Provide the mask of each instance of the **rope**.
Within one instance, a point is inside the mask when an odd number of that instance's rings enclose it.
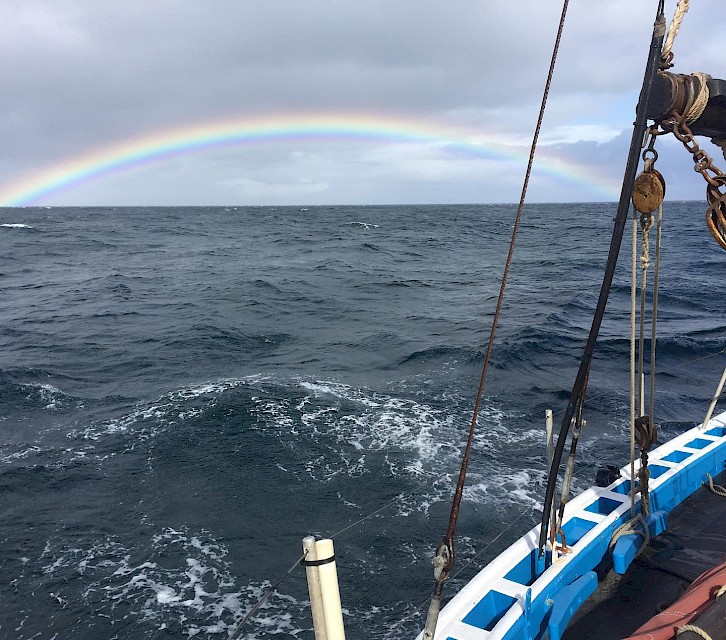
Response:
[[[687,124],[690,124],[698,119],[703,113],[707,105],[710,95],[707,83],[711,76],[702,72],[695,72],[691,74],[699,80],[699,92],[690,108],[686,112],[684,117]]]
[[[706,474],[708,479],[708,484],[711,491],[717,495],[722,497],[726,497],[726,487],[714,484],[713,479],[710,474]]]
[[[454,580],[463,572],[467,569],[499,539],[523,517],[535,509],[534,505],[528,507],[518,515],[508,524],[488,543],[475,555],[467,559],[460,569],[450,577],[450,580]],[[406,616],[397,620],[396,625],[399,625],[410,620],[413,620],[416,616],[430,600],[428,597],[423,601],[411,612]]]
[[[725,368],[714,395],[712,399],[703,422],[702,424],[704,429],[708,428],[711,418],[726,381],[726,368]]]
[[[676,636],[683,634],[681,633],[690,632],[695,633],[705,640],[713,640],[711,636],[705,631],[699,627],[695,625],[690,624],[686,624],[676,629]]]
[[[644,337],[645,307],[647,284],[647,271],[650,265],[649,245],[650,239],[650,234],[653,224],[653,215],[641,215],[640,220],[642,231],[642,241],[640,261],[641,271],[640,300],[639,337],[639,360],[638,364],[640,403],[639,408],[641,416],[645,414],[645,410],[643,394],[644,366],[644,356],[645,346]]]
[[[685,362],[678,366],[677,368],[682,369],[686,366],[685,365],[691,364],[720,355],[726,353],[726,349],[721,349],[711,354],[692,359]]]
[[[593,317],[581,361],[559,432],[548,479],[538,545],[538,552],[541,557],[546,543],[550,514],[555,492],[557,475],[572,419],[582,396],[587,373],[591,368],[595,347],[602,323],[608,298],[612,287],[614,275],[629,210],[638,162],[645,134],[648,128],[646,106],[649,102],[658,68],[658,63],[665,33],[665,19],[663,15],[664,0],[659,1],[641,91],[626,166],[605,269]]]
[[[649,414],[652,421],[655,421],[655,382],[656,360],[656,345],[658,301],[660,260],[663,213],[662,201],[658,208],[658,215],[656,233],[656,251],[654,273],[651,330],[651,352],[650,375],[649,404]]]
[[[637,514],[636,516],[616,529],[608,546],[612,549],[620,537],[627,535],[639,535],[644,538],[644,542],[638,550],[635,555],[636,558],[643,552],[650,542],[650,537],[649,530],[641,514]],[[634,527],[638,523],[642,525],[642,530]]]
[[[676,37],[678,33],[685,15],[689,9],[689,4],[690,0],[679,0],[674,16],[670,24],[661,56],[661,59],[670,61],[672,54],[672,48]]]
[[[354,527],[373,517],[382,511],[402,500],[418,492],[420,490],[418,487],[407,493],[397,496],[393,499],[381,507],[356,521],[346,526],[337,532],[329,536],[329,538],[334,539]]]
[[[515,518],[503,529],[474,556],[468,559],[466,564],[461,567],[456,573],[451,576],[452,580],[459,576],[459,575],[471,565],[495,543],[524,516],[534,511],[535,505],[533,505],[528,507]]]

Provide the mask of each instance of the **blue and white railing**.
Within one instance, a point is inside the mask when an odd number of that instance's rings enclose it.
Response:
[[[630,493],[630,465],[621,468],[621,477],[607,487],[591,487],[568,502],[562,527],[571,552],[559,556],[553,564],[549,550],[543,558],[538,557],[539,526],[535,527],[502,553],[468,583],[440,612],[435,640],[536,640],[548,633],[550,640],[559,640],[569,620],[583,602],[597,587],[597,576],[594,570],[608,551],[614,532],[631,518]],[[668,513],[707,481],[707,475],[716,476],[726,468],[726,412],[710,420],[706,426],[695,427],[649,453],[651,515],[645,520],[651,536],[659,535],[667,526]],[[621,573],[626,570],[642,543],[642,536],[634,534],[621,537],[613,549],[613,568]],[[636,477],[641,463],[636,461]]]

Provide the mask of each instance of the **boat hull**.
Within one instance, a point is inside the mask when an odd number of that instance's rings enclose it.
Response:
[[[535,527],[502,553],[472,579],[441,611],[435,640],[536,640],[548,633],[551,640],[559,640],[572,616],[597,587],[597,576],[594,570],[608,553],[613,534],[631,518],[630,493],[630,465],[620,469],[621,477],[606,487],[591,487],[574,498],[567,505],[563,527],[570,551],[551,562],[551,552],[540,558],[538,552],[539,526]],[[707,426],[699,425],[653,450],[649,455],[651,516],[645,520],[651,537],[665,530],[669,513],[707,481],[708,475],[715,476],[724,471],[726,460],[726,412],[711,419]],[[642,536],[634,534],[619,539],[613,551],[613,566],[618,573],[626,571],[642,542]],[[635,466],[636,479],[640,461]],[[640,510],[637,496],[636,511]]]

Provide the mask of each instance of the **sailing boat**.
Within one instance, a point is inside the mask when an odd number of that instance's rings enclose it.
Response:
[[[434,557],[434,588],[426,624],[418,640],[527,640],[571,638],[648,638],[652,640],[680,637],[726,638],[726,554],[723,537],[726,521],[726,490],[713,483],[726,466],[726,412],[711,418],[726,377],[722,377],[703,423],[656,448],[657,428],[654,419],[654,387],[659,250],[665,181],[655,168],[657,137],[673,133],[693,156],[695,168],[707,181],[707,226],[717,242],[726,249],[726,177],[695,141],[695,135],[707,135],[724,148],[726,114],[721,103],[726,84],[703,73],[684,75],[671,73],[673,43],[689,3],[680,1],[666,39],[664,1],[659,1],[609,255],[599,299],[585,350],[555,446],[551,431],[551,411],[548,416],[548,459],[551,466],[541,522],[482,569],[439,613],[443,589],[454,562],[453,540],[471,443],[477,420],[476,407],[447,531]],[[621,468],[602,469],[595,485],[570,500],[570,488],[579,436],[585,425],[583,414],[589,369],[632,201],[633,207],[633,258],[631,266],[631,462]],[[698,548],[703,558],[716,558],[720,564],[701,566],[705,570],[674,605],[673,584],[661,576],[685,580],[672,561],[682,549],[683,536],[666,538],[670,520],[691,523],[700,519],[702,525],[690,528],[702,540],[721,522],[721,534]],[[651,228],[657,227],[655,278],[652,291],[650,384],[649,405],[645,402],[645,304]],[[567,9],[565,2],[513,236],[479,390],[481,394],[532,160]],[[560,463],[568,437],[570,451],[558,498],[555,502]],[[653,597],[666,608],[649,620]],[[639,320],[636,308],[638,262],[641,271]],[[630,569],[642,554],[650,560],[639,560],[639,577]],[[644,171],[635,178],[641,149]],[[654,561],[655,550],[671,564]],[[707,484],[715,499],[702,495]],[[624,584],[630,589],[629,597],[620,590]],[[625,613],[621,603],[631,598]],[[635,333],[640,320],[639,341]]]
[[[440,609],[444,588],[454,564],[454,535],[483,386],[525,193],[568,4],[564,6],[500,293],[467,444],[447,530],[434,556],[434,588],[425,627],[417,640],[556,640],[595,639],[666,640],[672,637],[726,639],[726,489],[718,485],[726,476],[726,413],[713,415],[726,378],[725,370],[702,423],[659,446],[654,416],[658,273],[662,212],[666,183],[656,168],[656,143],[662,135],[674,135],[693,157],[696,170],[705,179],[708,205],[706,223],[716,242],[726,250],[726,178],[694,138],[703,134],[726,148],[726,82],[700,73],[684,75],[671,72],[673,44],[689,3],[681,0],[667,32],[663,0],[659,0],[614,229],[600,294],[584,353],[557,439],[552,434],[552,411],[547,416],[549,475],[541,523],[508,547]],[[569,498],[579,437],[585,426],[584,407],[590,366],[628,219],[633,223],[631,274],[631,457],[630,464],[598,470],[595,486]],[[325,566],[325,581],[330,581],[334,557],[331,545],[308,538],[306,551],[316,549],[317,556],[306,555],[313,605],[317,570]],[[337,584],[329,601],[317,605],[319,617],[336,619],[326,638],[333,640],[344,637]],[[650,376],[645,371],[645,294],[650,295]],[[558,478],[566,443],[570,449],[563,478]],[[655,261],[650,258],[650,235],[655,235]],[[648,294],[647,273],[654,273],[652,291]],[[679,600],[682,585],[693,583]],[[641,155],[644,170],[636,177]],[[646,376],[651,387],[646,395]],[[637,313],[638,288],[641,304]]]

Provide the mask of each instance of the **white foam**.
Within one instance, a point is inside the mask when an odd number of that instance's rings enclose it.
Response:
[[[306,458],[303,471],[316,481],[327,482],[342,473],[354,477],[371,472],[380,461],[380,456],[373,455],[374,462],[367,462],[374,452],[382,452],[387,475],[409,477],[421,486],[421,491],[401,499],[397,506],[397,515],[408,515],[415,511],[427,512],[431,504],[450,499],[451,488],[455,480],[452,476],[460,462],[470,417],[414,400],[376,392],[326,380],[301,380],[300,387],[309,393],[301,400],[267,398],[263,394],[252,398],[262,428],[279,433],[281,442],[293,450],[292,460],[305,451],[320,451],[320,446],[325,444],[325,453]],[[505,442],[508,449],[520,443],[527,444],[544,435],[535,429],[520,431],[511,427],[523,417],[506,415],[499,407],[485,400],[478,420],[480,427],[474,438],[477,452],[487,452],[485,468],[480,457],[469,469],[471,484],[465,495],[467,500],[489,504],[498,502],[533,505],[544,471],[529,469],[507,476],[496,471],[509,466],[498,462],[498,458],[508,455],[500,449]],[[449,399],[445,406],[465,406],[461,398]],[[352,506],[344,496],[338,496],[342,503]]]
[[[33,392],[38,393],[42,401],[47,403],[45,408],[50,410],[58,408],[69,398],[64,392],[50,384],[46,383],[25,383],[19,386],[30,390],[31,392],[25,399],[32,400]]]
[[[230,389],[262,382],[267,378],[258,374],[238,379],[224,379],[217,381],[175,390],[160,397],[154,402],[140,405],[124,416],[70,431],[66,436],[70,439],[78,439],[96,441],[121,434],[133,433],[136,437],[121,453],[133,450],[138,440],[154,437],[171,426],[198,416],[208,409],[215,406],[220,395]],[[203,407],[186,407],[185,403],[208,395],[207,404]],[[34,385],[42,387],[46,385]]]
[[[464,490],[464,498],[475,502],[499,505],[510,503],[536,506],[541,493],[541,484],[546,478],[545,470],[524,469],[503,473],[497,469],[487,474],[486,478],[474,478]]]
[[[385,463],[388,475],[415,478],[427,495],[401,501],[398,507],[400,514],[407,514],[416,509],[426,511],[430,503],[450,494],[450,485],[441,478],[447,476],[447,469],[459,463],[460,447],[449,444],[454,438],[457,442],[462,436],[457,429],[457,416],[417,401],[354,387],[336,382],[301,380],[300,387],[309,393],[301,400],[256,396],[251,399],[256,404],[251,413],[258,415],[260,427],[278,434],[281,442],[292,450],[291,459],[305,457],[302,471],[316,481],[327,482],[341,474],[356,477],[378,470],[376,466]],[[341,503],[352,505],[342,495]],[[311,458],[309,451],[317,451]],[[299,466],[290,473],[299,472]]]
[[[0,462],[7,464],[19,460],[28,458],[33,455],[37,454],[41,452],[41,448],[37,446],[33,445],[19,451],[9,454],[0,457]]]
[[[72,592],[76,594],[80,584],[82,596],[88,606],[97,609],[99,597],[106,603],[102,607],[113,616],[114,609],[123,603],[124,615],[134,616],[154,629],[167,628],[172,621],[187,637],[227,634],[269,587],[269,583],[249,584],[239,588],[227,558],[228,549],[203,532],[191,533],[184,530],[166,528],[150,538],[153,548],[151,554],[144,553],[146,560],[136,563],[133,559],[139,549],[130,549],[119,541],[110,537],[84,546],[68,548],[60,538],[48,540],[40,559],[47,560],[42,572],[53,576],[60,586],[52,595],[58,602],[69,601],[70,591],[66,594],[64,585],[73,583]],[[306,605],[283,593],[276,593],[248,624],[249,638],[258,636],[260,626],[272,635],[295,636],[303,632],[294,621],[289,608],[301,609]],[[164,558],[163,564],[154,560]]]
[[[379,225],[375,224],[356,221],[348,223],[351,225],[363,226],[366,229],[376,228],[375,229],[379,228]]]
[[[0,227],[8,228],[27,229],[33,229],[33,227],[29,225],[21,223],[2,223],[4,224],[0,224]]]

